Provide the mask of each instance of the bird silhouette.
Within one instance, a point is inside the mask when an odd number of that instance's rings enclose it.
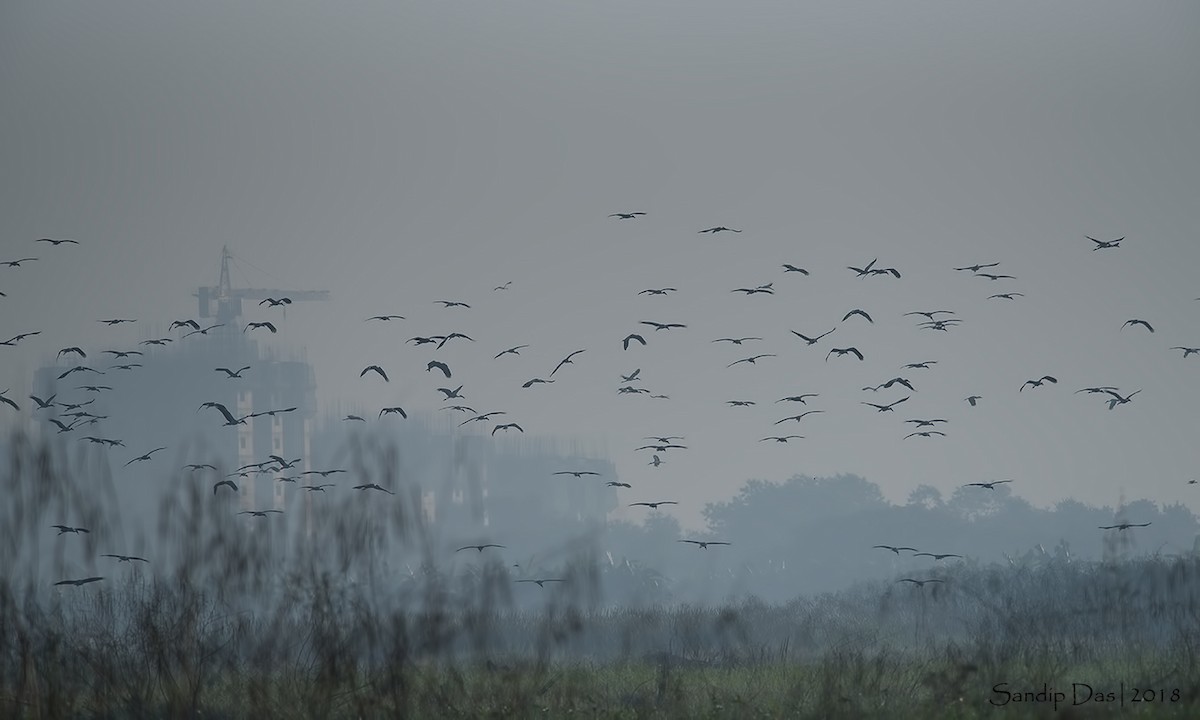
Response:
[[[935,435],[945,437],[946,433],[939,431],[915,431],[905,436],[903,439],[907,439],[916,436],[928,438]]]
[[[194,330],[185,334],[182,338],[186,338],[198,334],[207,336],[208,332],[219,327],[224,327],[224,323],[220,323],[212,325],[203,328],[197,328]]]
[[[497,431],[514,429],[524,434],[523,428],[518,423],[506,423],[504,424],[498,424],[492,428],[491,435],[495,435]]]
[[[550,375],[551,377],[563,366],[567,364],[573,364],[573,357],[585,351],[585,348],[580,350],[577,350],[571,353],[558,363]]]
[[[953,268],[957,271],[969,271],[973,273],[977,273],[981,270],[998,266],[1000,262],[992,262],[994,263],[979,264],[968,266]]]
[[[470,549],[475,549],[480,553],[487,548],[506,548],[506,546],[488,543],[489,544],[469,545],[458,548],[455,552],[459,552]]]
[[[283,514],[283,510],[273,509],[269,509],[267,510],[245,510],[238,513],[239,515],[244,514],[260,518],[266,518],[268,514]]]
[[[530,346],[527,344],[512,347],[502,351],[494,356],[494,359],[497,359],[506,354],[519,355],[519,350],[529,347]]]
[[[352,487],[353,489],[360,490],[374,490],[384,492],[388,494],[395,495],[395,493],[374,483],[368,483]]]
[[[873,548],[884,549],[891,551],[898,556],[901,550],[907,550],[916,553],[917,549],[912,547],[902,546],[878,545],[874,545]]]
[[[860,309],[853,309],[845,314],[841,321],[846,321],[851,317],[857,315],[862,317],[869,322],[873,324],[873,320],[870,315],[866,312]]]
[[[659,501],[657,502],[643,502],[631,503],[629,507],[640,506],[645,506],[655,510],[661,505],[676,505],[679,503],[675,501]]]
[[[131,556],[116,554],[102,554],[101,557],[107,557],[116,559],[120,562],[126,562],[139,561],[148,563],[148,561],[144,558],[136,556]]]
[[[522,388],[529,388],[536,384],[547,384],[554,383],[554,380],[538,378],[534,378],[522,384]]]
[[[965,397],[965,401],[969,403],[974,408],[979,400],[983,399],[983,396],[973,395],[966,398]]]
[[[631,219],[635,219],[640,216],[644,216],[648,213],[642,212],[632,212],[628,213],[614,213],[609,215],[610,218],[614,217],[623,220]]]
[[[806,342],[807,345],[814,345],[821,339],[827,336],[836,330],[836,327],[815,337],[810,337],[791,329],[790,332]]]
[[[125,464],[126,467],[136,462],[149,461],[154,453],[166,449],[165,447],[159,447],[144,454],[134,458]]]
[[[631,333],[624,338],[622,342],[624,350],[628,350],[631,341],[636,341],[645,347],[646,341],[642,335]]]
[[[1187,347],[1178,346],[1170,348],[1171,349],[1182,350],[1184,354],[1183,356],[1185,359],[1191,355],[1194,354],[1200,353],[1200,347]]]
[[[794,421],[798,422],[808,415],[822,413],[826,412],[823,410],[809,410],[797,415],[786,417],[775,422],[776,425],[789,421]]]
[[[1007,480],[1002,480],[987,482],[969,483],[962,486],[965,487],[978,487],[991,490],[995,490],[995,486],[999,484],[1010,483],[1013,481],[1005,479]]]
[[[65,354],[76,354],[83,358],[87,357],[86,353],[79,347],[70,347],[61,349],[58,353],[56,357],[60,357]]]
[[[849,347],[847,348],[832,348],[827,355],[825,360],[827,362],[830,356],[835,354],[840,357],[844,356],[848,354],[852,354],[858,358],[861,362],[864,358],[863,354],[855,347]]]
[[[803,268],[786,263],[783,263],[782,266],[786,272],[798,272],[802,274],[807,276],[810,274],[809,271]]]
[[[875,408],[879,412],[887,412],[894,411],[895,406],[910,399],[908,395],[889,404],[883,405],[867,402],[863,402],[860,404],[868,405]]]
[[[427,363],[426,371],[428,372],[434,370],[435,368],[441,371],[447,379],[451,377],[451,371],[447,364],[436,360],[432,360]]]
[[[666,329],[681,328],[686,328],[686,324],[674,323],[660,323],[652,321],[640,321],[640,324],[643,324],[651,326],[657,331]]]
[[[1056,378],[1048,375],[1045,375],[1040,378],[1028,380],[1021,386],[1020,391],[1022,391],[1027,385],[1034,388],[1042,386],[1046,381],[1054,385],[1058,382]]]
[[[1118,524],[1109,526],[1097,526],[1101,529],[1115,529],[1122,531],[1136,527],[1146,527],[1152,524],[1151,522],[1141,523],[1133,523],[1123,522]]]
[[[222,367],[215,368],[213,372],[222,372],[226,373],[228,379],[241,378],[241,373],[248,369],[252,366],[244,366],[235,371],[228,368]]]
[[[914,584],[921,589],[925,584],[934,583],[943,583],[946,581],[939,579],[926,579],[922,580],[909,578],[904,578],[897,581],[897,583],[906,582]]]
[[[75,244],[79,245],[78,241],[71,239],[61,239],[41,238],[35,241],[49,243],[54,246],[57,246],[66,243]]]
[[[555,578],[543,578],[541,579],[520,579],[515,581],[518,583],[533,583],[544,588],[544,583],[551,582],[563,582],[563,579]]]
[[[670,287],[664,287],[662,288],[655,288],[642,290],[637,294],[642,295],[651,295],[664,296],[671,292],[676,292],[678,288]]]
[[[999,299],[1012,300],[1018,297],[1024,297],[1023,293],[1015,292],[1011,292],[1009,293],[1001,293],[988,296],[987,300],[988,299]]]
[[[716,226],[699,231],[698,234],[702,234],[706,233],[711,234],[715,234],[721,232],[729,232],[740,233],[743,231],[739,229],[733,229],[723,226]]]
[[[251,322],[244,328],[243,332],[253,329],[264,328],[268,330],[273,334],[277,333],[277,329],[275,325],[270,322]]]
[[[687,543],[696,545],[700,549],[706,549],[711,545],[731,545],[731,543],[722,541],[701,541],[682,539],[676,542]]]
[[[377,321],[388,322],[399,319],[402,320],[407,318],[403,316],[392,314],[386,315],[378,315],[369,317],[364,321],[370,321],[375,320]]]
[[[59,581],[53,584],[56,586],[70,585],[78,587],[91,583],[103,580],[103,575],[79,579],[70,579]]]
[[[1140,325],[1146,328],[1149,332],[1154,333],[1154,328],[1147,321],[1139,319],[1129,319],[1122,325],[1122,329],[1127,326],[1134,325]]]
[[[601,474],[593,471],[558,471],[551,474],[556,475],[571,475],[577,478],[579,478],[585,475],[598,476]]]
[[[936,560],[942,560],[948,558],[962,558],[963,556],[956,554],[948,553],[936,554],[938,553],[919,552],[914,554],[914,557],[919,556],[928,556],[933,558]]]
[[[61,525],[52,525],[52,527],[58,530],[58,534],[60,535],[68,533],[77,534],[83,533],[88,534],[91,532],[87,528]]]
[[[1104,241],[1098,240],[1089,236],[1084,237],[1096,244],[1092,249],[1093,251],[1110,248],[1115,248],[1119,247],[1120,242],[1124,240],[1124,236],[1115,240],[1109,241]]]
[[[386,382],[391,382],[385,371],[379,365],[369,365],[360,372],[360,378],[364,376],[369,372],[374,371]]]
[[[804,439],[804,436],[796,435],[788,435],[786,436],[770,436],[759,439],[759,442],[773,441],[779,443],[786,443],[792,439]]]
[[[380,411],[379,416],[381,419],[384,415],[393,414],[399,414],[402,418],[406,419],[408,418],[407,414],[401,406],[384,407]]]
[[[442,304],[444,308],[459,307],[470,308],[471,306],[464,302],[441,300],[439,300],[434,302],[437,304]]]
[[[7,397],[6,395],[9,390],[5,389],[7,390],[0,392],[0,402],[10,406],[15,410],[19,411],[20,409],[19,405],[13,400]]]
[[[714,343],[719,342],[729,342],[734,345],[741,345],[747,341],[757,341],[763,339],[760,337],[748,337],[732,338],[729,337],[725,338],[719,338],[710,342]]]
[[[733,362],[727,365],[727,368],[742,363],[756,364],[756,360],[767,357],[776,357],[776,354],[761,354],[741,359]]]
[[[631,488],[631,484],[617,481],[608,481],[605,486],[618,487]]]

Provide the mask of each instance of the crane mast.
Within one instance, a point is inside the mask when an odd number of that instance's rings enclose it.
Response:
[[[229,270],[229,262],[232,256],[227,246],[223,246],[218,286],[200,287],[194,295],[198,300],[198,309],[200,318],[215,318],[216,322],[236,325],[242,314],[241,300],[261,301],[269,297],[287,297],[294,301],[324,301],[329,299],[329,292],[322,290],[293,290],[250,288],[233,288]]]

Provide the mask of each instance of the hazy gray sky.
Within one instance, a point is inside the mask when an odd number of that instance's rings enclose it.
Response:
[[[600,439],[635,493],[622,500],[679,499],[678,518],[694,527],[704,503],[729,497],[748,479],[857,472],[899,501],[921,482],[947,490],[966,482],[1012,477],[1014,492],[1042,505],[1068,496],[1114,506],[1123,494],[1200,507],[1196,478],[1200,358],[1167,348],[1200,345],[1200,228],[1195,209],[1200,183],[1200,8],[1194,3],[1064,3],[623,2],[587,3],[7,3],[0,13],[0,260],[35,255],[39,261],[0,272],[0,335],[44,331],[14,348],[0,348],[0,385],[23,400],[35,369],[67,345],[121,347],[164,333],[171,320],[195,316],[194,288],[215,283],[223,243],[239,257],[235,285],[330,290],[332,302],[293,305],[271,345],[308,352],[323,407],[438,409],[440,381],[423,370],[431,356],[450,362],[473,407],[504,410],[529,433]],[[635,448],[649,434],[684,435],[688,446],[655,470]],[[918,389],[895,413],[879,414],[859,401],[888,402],[908,393],[860,391],[900,374]],[[903,311],[953,309],[964,323],[946,333],[918,329]],[[408,337],[454,331],[477,339],[433,353],[403,344]],[[1072,392],[1090,384],[1143,392],[1111,413],[1098,397]],[[913,417],[947,417],[946,438],[902,440]],[[646,386],[670,400],[615,394],[620,374],[641,367]],[[553,386],[519,387],[580,347],[587,349]],[[800,392],[820,392],[800,427],[771,423],[804,408],[774,400]],[[992,282],[950,268],[993,260],[1018,279]],[[845,268],[875,259],[904,276],[857,279]],[[381,364],[395,379],[386,386],[357,377],[366,364]],[[1120,249],[1093,252],[1084,235],[1127,238]],[[761,335],[766,340],[736,348],[709,342],[724,335]],[[831,346],[861,348],[867,360],[823,359]],[[1045,373],[1061,384],[1018,393],[1022,381]],[[838,325],[836,333],[810,348],[787,331],[818,334]],[[770,282],[777,293],[745,297],[730,290]],[[108,328],[94,321],[111,316],[137,317],[136,325]],[[650,345],[622,351],[620,339],[642,331]],[[687,329],[654,332],[642,320],[687,323]],[[807,438],[781,446],[758,438],[797,432]],[[361,321],[382,312],[409,318],[386,326]],[[34,244],[39,237],[77,238],[79,247]],[[840,318],[856,306],[873,314],[875,324]],[[726,364],[756,353],[777,353],[756,366]],[[743,234],[698,235],[713,224],[743,229]],[[1120,326],[1131,317],[1149,320],[1158,332]],[[605,217],[620,210],[650,213],[632,222]],[[521,357],[491,357],[508,346],[527,343]],[[678,287],[669,297],[638,296],[638,290]],[[437,299],[464,300],[472,309],[441,309]],[[782,273],[784,261],[808,268],[812,276]],[[1012,302],[984,298],[1007,290],[1026,294]],[[931,370],[899,370],[922,359],[939,361]],[[251,311],[247,319],[282,319],[279,312]],[[756,400],[754,408],[727,408],[729,399]]]

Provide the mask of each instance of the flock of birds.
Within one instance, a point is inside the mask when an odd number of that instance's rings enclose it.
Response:
[[[294,483],[309,493],[325,493],[334,483],[317,482],[348,471],[338,468],[284,474],[302,461],[270,454],[264,461],[244,465],[212,484],[214,496],[224,488],[237,493],[237,479],[269,474],[282,483]],[[144,349],[101,350],[114,363],[102,370],[78,364],[59,374],[58,381],[77,373],[129,372],[143,366],[139,361],[149,349],[196,336],[204,337],[225,324],[202,325],[194,319],[178,319],[168,329],[182,334],[140,341]],[[101,423],[105,418],[86,409],[94,400],[64,402],[55,394],[48,397],[28,396],[35,404],[33,411],[55,426],[60,434]],[[464,403],[463,383],[453,387],[436,387],[444,402],[457,401],[442,410],[470,415],[459,424],[492,423],[491,434],[525,430],[518,422],[497,420],[508,413],[500,409],[481,413]],[[254,418],[296,412],[296,406],[237,415],[221,402],[204,402],[196,411],[216,410],[224,427],[244,425]],[[907,311],[904,316],[920,317],[917,327],[946,333],[962,323],[951,309]],[[659,467],[668,451],[686,449],[683,436],[648,436],[636,451],[650,451],[649,465]],[[684,323],[643,320],[648,330],[632,332],[620,339],[623,350],[647,345],[646,335],[687,329]],[[946,418],[910,418],[903,421],[912,427],[904,439],[945,437]],[[1084,387],[1076,392],[1104,395],[1110,410],[1131,402],[1141,389],[1125,393],[1115,386]],[[522,389],[558,382],[560,372],[588,350],[582,347],[564,356],[545,377],[536,376],[521,384]],[[407,343],[439,349],[454,341],[475,342],[474,338],[458,331],[442,335],[414,336]],[[898,268],[877,266],[878,258],[857,266],[845,266],[857,279],[875,276],[903,277]],[[952,268],[992,282],[1017,279],[1013,275],[989,272],[1001,263],[991,262]],[[641,368],[621,376],[617,392],[667,399],[639,385]],[[861,391],[876,393],[894,388],[917,391],[911,379],[900,374],[875,385],[864,386]],[[865,353],[857,346],[834,347],[831,342],[824,359],[864,361]],[[896,553],[905,551],[937,561],[963,557],[959,554],[922,552],[916,548],[881,544],[872,547]],[[358,378],[391,383],[387,369],[378,363],[363,366]],[[894,412],[911,398],[911,394],[886,402],[860,402],[880,413]],[[836,326],[818,334],[789,331],[807,346],[816,346],[840,328]],[[1026,380],[1018,389],[1019,393],[1059,383],[1055,376],[1044,375]],[[774,425],[798,424],[826,410],[814,408],[780,418]],[[230,381],[241,380],[252,365],[216,368],[212,370]],[[272,321],[246,322],[241,333],[265,330],[276,335],[281,326]],[[843,314],[841,322],[875,323],[871,315],[860,307]],[[774,295],[774,281],[757,286],[733,288],[733,293]],[[821,394],[805,393],[778,398],[775,402],[805,406]],[[107,447],[125,447],[123,440],[80,434],[80,440]],[[710,341],[737,347],[764,340],[755,336],[717,338]],[[445,380],[454,377],[450,365],[435,359],[427,361],[426,372],[438,371]],[[56,358],[88,359],[88,352],[79,346],[59,349]],[[1118,249],[1124,238],[1106,241],[1088,237],[1093,251]],[[729,362],[727,368],[776,357],[776,353],[757,353]],[[763,436],[758,442],[786,443],[806,437],[798,433]],[[703,549],[732,544],[726,541],[686,539],[677,541]],[[13,347],[42,331],[20,332],[0,343],[0,347]],[[465,545],[455,552],[505,549],[504,545],[489,542]],[[260,307],[286,309],[293,301],[288,297],[262,299]],[[596,471],[567,469],[552,474],[580,479],[601,475]],[[493,360],[520,355],[530,344],[518,344],[495,353]],[[168,448],[158,447],[129,459],[124,466],[152,461],[154,455]],[[671,500],[629,502],[628,506],[654,509],[679,503]],[[378,418],[393,415],[408,419],[406,408],[395,405],[380,408]],[[351,486],[358,491],[396,494],[391,490],[372,482]],[[674,286],[642,289],[638,295],[663,296],[679,291]],[[239,513],[256,519],[283,513],[279,509],[243,510]],[[100,581],[103,576],[61,580],[56,585],[80,586]],[[938,361],[930,360],[905,364],[901,371],[930,370]],[[365,322],[389,323],[406,318],[396,313],[366,317]],[[1154,327],[1144,319],[1131,318],[1122,325],[1155,333]],[[1019,292],[1002,292],[989,295],[987,300],[1012,301],[1025,295]],[[0,262],[0,266],[19,268],[38,260],[35,256]],[[945,582],[938,578],[904,578],[898,581],[918,586]],[[75,389],[94,394],[113,390],[105,384],[84,384]],[[965,484],[989,491],[1012,480],[1007,479]],[[433,301],[445,308],[471,309],[467,302],[445,299]],[[564,581],[555,577],[534,577],[515,580],[544,587],[544,583]],[[59,535],[89,533],[87,528],[56,524]],[[783,273],[809,276],[809,269],[783,262]],[[1122,531],[1151,524],[1122,522],[1099,529]],[[122,563],[148,562],[145,558],[120,554],[104,554]],[[219,472],[210,462],[185,465],[185,470]],[[44,238],[37,241],[54,247],[79,243],[74,240]],[[621,220],[638,220],[645,212],[612,213],[609,217]],[[723,225],[698,231],[707,234],[743,232]],[[98,320],[109,327],[136,322],[128,317]],[[1200,347],[1174,346],[1186,358],[1200,353]],[[755,405],[755,400],[733,399],[725,402],[734,408]],[[19,412],[21,405],[3,392],[0,402]],[[972,408],[985,398],[972,394],[962,400]],[[606,479],[607,486],[632,490],[631,484]],[[342,421],[367,423],[364,416],[349,414]],[[495,292],[508,290],[512,282],[494,287]]]

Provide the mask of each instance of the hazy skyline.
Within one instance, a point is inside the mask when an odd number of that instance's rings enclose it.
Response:
[[[431,357],[450,363],[473,408],[505,411],[528,432],[600,440],[626,483],[621,502],[676,498],[671,514],[695,528],[705,503],[729,498],[750,478],[860,474],[898,502],[921,483],[949,492],[962,483],[1013,477],[1012,492],[1042,506],[1070,496],[1100,506],[1143,497],[1200,509],[1196,478],[1200,358],[1167,348],[1200,345],[1200,245],[1197,222],[1200,11],[1191,4],[1015,3],[985,7],[930,2],[898,5],[669,3],[544,6],[529,3],[200,5],[177,7],[115,1],[100,5],[17,4],[0,11],[0,208],[5,221],[0,259],[40,258],[19,268],[0,267],[0,339],[39,329],[42,334],[0,351],[0,381],[23,412],[0,412],[3,428],[29,416],[32,373],[63,347],[126,348],[196,314],[195,288],[215,284],[222,244],[236,253],[234,286],[330,290],[332,300],[272,310],[247,308],[247,320],[276,320],[281,332],[258,340],[285,353],[304,351],[315,369],[320,407],[438,409],[443,377],[423,370]],[[684,435],[688,446],[654,469],[637,447],[645,435]],[[945,333],[920,329],[904,312],[946,308],[965,322]],[[432,352],[405,344],[406,338],[455,331],[476,338]],[[1143,392],[1110,412],[1100,398],[1073,391],[1093,384]],[[910,438],[905,418],[946,417],[945,438]],[[616,394],[620,376],[638,368],[648,388],[670,400]],[[988,281],[950,268],[989,261],[1017,280]],[[588,349],[550,385],[521,389],[579,348]],[[874,259],[903,276],[858,278],[845,267]],[[917,392],[860,391],[898,375],[911,379]],[[830,346],[861,348],[866,360],[825,358]],[[788,331],[818,334],[838,325],[836,333],[810,348]],[[737,349],[710,340],[740,334],[765,338]],[[1119,249],[1095,251],[1085,237],[1126,238]],[[859,402],[889,402],[912,394],[894,413],[877,413]],[[772,282],[776,294],[745,297],[731,290]],[[1021,382],[1047,374],[1060,383],[1018,393]],[[387,369],[392,383],[357,377],[371,363]],[[805,407],[774,400],[803,392],[821,393]],[[794,425],[773,422],[806,409],[826,410]],[[777,354],[755,366],[726,364],[758,352]],[[766,435],[805,434],[787,445],[757,442]],[[876,323],[840,318],[855,307],[869,311]],[[643,321],[685,323],[687,328],[656,332]],[[620,340],[632,331],[649,341],[623,351]],[[389,312],[408,318],[378,325],[363,318]],[[95,322],[108,316],[139,319],[111,329]],[[697,234],[715,224],[741,229],[742,234]],[[80,246],[36,244],[41,237],[77,239]],[[667,297],[638,296],[641,289],[678,287]],[[1121,325],[1132,317],[1150,321],[1157,332]],[[529,343],[519,356],[492,357],[506,347]],[[1011,302],[985,298],[1009,290],[1025,294]],[[606,217],[631,210],[649,213],[634,221]],[[466,301],[471,309],[439,307],[440,299]],[[805,267],[812,275],[782,272],[781,262]],[[754,408],[728,408],[731,399],[755,400]],[[928,371],[901,366],[936,359]]]

